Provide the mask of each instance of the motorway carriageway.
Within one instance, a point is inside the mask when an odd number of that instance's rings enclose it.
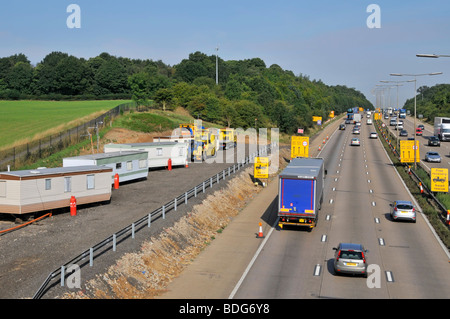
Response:
[[[245,216],[239,216],[185,272],[182,276],[169,286],[168,293],[161,298],[204,298],[265,299],[352,298],[357,299],[446,298],[450,296],[450,271],[449,254],[436,237],[417,206],[417,223],[391,221],[390,204],[395,200],[414,200],[390,161],[379,139],[369,139],[370,132],[375,131],[373,125],[368,125],[363,121],[360,138],[362,146],[349,146],[352,135],[351,125],[344,131],[335,130],[318,156],[325,158],[325,167],[328,172],[325,183],[324,200],[319,216],[318,226],[310,232],[304,229],[294,228],[280,230],[276,225],[276,208],[277,188],[273,180],[261,199],[271,204],[258,211],[249,212],[265,220],[264,229],[265,239],[255,239],[254,235],[246,237],[234,230],[241,224],[251,225]],[[367,261],[375,270],[368,278],[348,276],[335,276],[333,269],[334,250],[340,242],[362,243],[369,251],[366,255]],[[252,245],[254,254],[247,256],[243,247]],[[240,268],[239,273],[233,267],[237,264]],[[256,226],[260,219],[251,221]],[[247,260],[244,266],[243,259]]]
[[[375,130],[372,125],[367,125],[364,120],[361,131],[361,146],[350,146],[350,141],[353,136],[350,125],[345,131],[336,131],[319,156],[323,157],[328,174],[326,178],[324,200],[318,227],[309,232],[297,229],[283,230],[275,230],[251,270],[233,298],[435,298],[448,298],[450,294],[450,270],[449,257],[437,240],[422,215],[418,212],[417,223],[395,222],[390,219],[390,204],[397,199],[414,200],[392,165],[379,139],[369,139],[370,132]],[[372,284],[380,287],[369,288],[366,278],[334,275],[333,266],[334,248],[341,242],[362,243],[370,251],[366,254],[368,264],[373,264],[379,271],[379,278],[369,277]]]
[[[414,128],[414,119],[408,116],[403,120],[404,124],[404,128],[408,133],[408,137],[399,137],[399,140],[406,140],[413,137],[415,133],[416,129],[419,124],[423,124],[425,128],[422,136],[415,136],[419,143],[420,161],[422,165],[430,174],[431,168],[445,168],[450,169],[450,141],[441,141],[440,145],[439,147],[433,146],[428,146],[428,138],[434,135],[434,127],[431,125],[423,122],[416,118],[416,128]],[[441,157],[441,163],[434,163],[425,161],[425,154],[429,151],[438,152]],[[394,136],[398,136],[394,126],[390,126],[389,123],[390,120],[383,118],[383,121],[389,129]]]

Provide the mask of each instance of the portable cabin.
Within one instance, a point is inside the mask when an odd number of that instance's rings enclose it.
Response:
[[[147,178],[148,176],[148,152],[144,151],[117,151],[119,152],[102,153],[63,158],[63,167],[83,166],[87,165],[106,166],[112,168],[111,182],[113,185],[115,175],[118,174],[119,178],[119,182],[124,182]]]
[[[194,137],[190,135],[181,135],[161,136],[153,137],[153,142],[170,142],[185,143],[187,146],[187,158],[190,159],[192,158],[192,154],[194,147]]]
[[[186,165],[188,156],[188,146],[186,143],[168,142],[150,142],[148,143],[115,144],[108,144],[104,145],[104,152],[107,153],[121,151],[144,151],[148,152],[148,168],[162,168],[167,166],[170,158],[173,166]]]
[[[79,166],[75,167],[43,168],[30,170],[10,171],[0,172],[0,213],[23,214],[66,207],[70,207],[70,199],[74,195],[78,205],[107,201],[111,199],[111,168],[102,166]]]

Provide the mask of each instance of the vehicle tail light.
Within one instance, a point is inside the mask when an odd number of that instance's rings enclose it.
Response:
[[[364,252],[361,252],[363,260],[363,263],[366,263],[365,256],[364,257]]]
[[[415,212],[415,208],[413,208],[412,211]]]
[[[339,250],[338,255],[336,259],[337,262],[339,260],[341,251],[340,252]]]

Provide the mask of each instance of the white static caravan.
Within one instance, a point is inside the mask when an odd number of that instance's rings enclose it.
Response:
[[[115,144],[108,144],[104,145],[104,153],[116,152],[120,150],[125,151],[144,151],[148,152],[148,168],[163,168],[168,166],[168,164],[170,158],[173,166],[184,166],[187,164],[188,152],[188,146],[186,143],[168,142],[152,142],[148,143]]]
[[[63,159],[63,167],[83,166],[87,165],[106,166],[112,168],[111,183],[114,183],[115,174],[119,174],[119,182],[123,182],[147,178],[148,176],[148,152],[142,151],[120,151],[116,152],[92,154],[66,158]]]
[[[111,168],[102,166],[80,166],[76,167],[50,168],[45,168],[30,170],[12,171],[0,172],[0,213],[23,214],[66,207],[70,207],[70,202],[71,196],[75,196],[78,205],[107,201],[111,199]]]

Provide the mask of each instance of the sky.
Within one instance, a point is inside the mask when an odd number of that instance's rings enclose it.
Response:
[[[3,1],[0,10],[0,58],[23,52],[35,66],[50,52],[57,51],[88,59],[105,52],[118,57],[158,60],[170,65],[175,65],[188,58],[189,54],[198,51],[211,55],[218,54],[223,60],[240,60],[258,57],[265,61],[267,67],[275,64],[298,75],[306,75],[312,80],[320,80],[328,85],[345,85],[361,92],[375,105],[377,101],[383,105],[397,106],[397,86],[379,81],[407,81],[415,78],[409,76],[395,77],[390,73],[417,74],[444,72],[439,76],[417,76],[417,87],[450,82],[450,58],[443,57],[436,59],[415,57],[419,53],[450,55],[450,0],[419,1],[415,0],[315,0],[281,0],[277,1],[259,0],[230,0],[226,1],[208,0],[170,0],[164,1],[142,0],[39,0]],[[408,99],[414,97],[414,82],[398,83],[399,107]],[[80,28],[70,28],[66,20],[73,21],[74,11],[67,10],[70,4],[78,4]],[[372,4],[377,5],[378,11],[368,10]],[[367,20],[380,23],[374,28]]]

